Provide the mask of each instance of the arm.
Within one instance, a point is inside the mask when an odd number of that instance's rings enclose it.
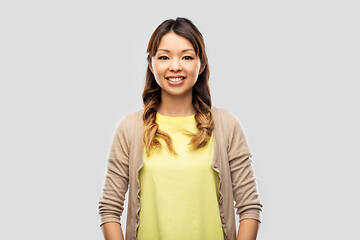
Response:
[[[231,175],[233,194],[235,203],[236,213],[239,215],[240,223],[238,235],[238,240],[250,240],[255,240],[259,224],[261,221],[261,213],[263,205],[260,202],[260,197],[257,189],[256,180],[251,163],[251,155],[245,134],[238,119],[234,115],[230,113],[228,118],[229,120],[228,124],[229,128],[228,137],[228,156]]]
[[[240,223],[237,238],[237,240],[256,240],[259,226],[259,221],[258,221],[254,219],[243,219]]]
[[[101,227],[103,235],[105,240],[124,240],[124,238],[121,226],[119,223],[115,222],[106,222],[108,223],[104,223]]]
[[[124,238],[120,223],[120,217],[122,214],[124,207],[125,195],[128,189],[129,173],[128,163],[130,146],[127,131],[127,123],[126,119],[122,119],[118,124],[112,139],[110,150],[108,157],[107,169],[104,186],[99,201],[98,210],[100,217],[100,224],[105,240],[123,240]]]

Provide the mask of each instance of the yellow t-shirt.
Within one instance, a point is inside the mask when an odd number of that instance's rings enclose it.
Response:
[[[156,121],[159,125],[159,129],[163,130],[171,136],[174,147],[179,156],[172,155],[168,150],[165,142],[162,138],[156,137],[162,144],[163,148],[159,150],[152,150],[148,159],[144,146],[143,153],[144,164],[139,174],[141,207],[139,214],[140,221],[137,233],[137,239],[142,240],[197,240],[201,239],[224,240],[224,233],[222,227],[219,210],[218,203],[220,196],[218,189],[219,183],[219,178],[216,172],[212,169],[211,164],[213,159],[214,145],[213,135],[205,147],[195,150],[191,150],[188,144],[191,138],[183,134],[181,130],[185,129],[194,133],[198,132],[196,125],[195,115],[183,117],[170,117],[156,113]]]

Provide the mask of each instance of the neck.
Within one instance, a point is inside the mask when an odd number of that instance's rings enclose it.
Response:
[[[172,95],[162,92],[160,107],[159,107],[158,111],[161,115],[173,117],[182,117],[194,115],[196,111],[192,103],[192,91],[189,91],[189,93],[185,95],[180,96],[176,96]]]

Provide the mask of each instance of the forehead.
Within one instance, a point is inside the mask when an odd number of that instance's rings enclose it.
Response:
[[[166,34],[161,38],[159,46],[157,51],[172,52],[182,52],[186,51],[190,52],[193,51],[194,53],[194,49],[192,43],[187,39],[186,38],[176,34],[172,32]]]

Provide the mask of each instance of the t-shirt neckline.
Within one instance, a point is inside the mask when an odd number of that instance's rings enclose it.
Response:
[[[195,119],[195,114],[194,114],[190,116],[177,117],[167,116],[163,115],[158,112],[156,114],[156,118],[160,120],[160,121],[162,120],[168,122],[184,122],[191,121]]]

